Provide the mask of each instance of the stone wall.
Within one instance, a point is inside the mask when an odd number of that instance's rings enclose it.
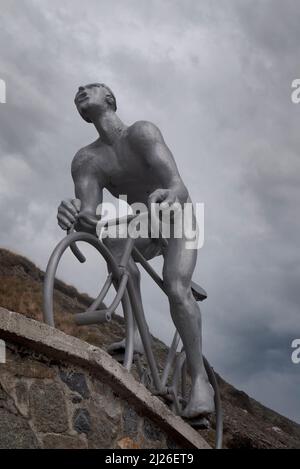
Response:
[[[103,351],[86,343],[40,323],[0,308],[0,339],[6,340],[6,364],[0,364],[0,448],[208,448],[206,441],[180,418],[175,416],[159,399],[153,396],[122,367]]]
[[[0,448],[125,448],[163,448],[176,446],[176,443],[147,418],[138,415],[132,406],[128,405],[124,399],[120,399],[112,390],[109,385],[103,383],[81,368],[53,362],[42,355],[33,354],[22,347],[7,343],[7,364],[1,365],[0,382]]]

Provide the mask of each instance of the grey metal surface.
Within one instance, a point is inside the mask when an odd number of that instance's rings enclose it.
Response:
[[[75,199],[62,201],[58,209],[58,223],[64,230],[71,230],[73,226],[79,232],[86,232],[91,236],[95,234],[97,221],[96,212],[103,199],[103,188],[116,197],[126,193],[128,204],[141,203],[150,208],[154,202],[171,209],[175,202],[183,205],[191,202],[188,191],[179,173],[173,156],[165,142],[159,129],[152,123],[145,121],[139,121],[129,126],[125,125],[116,113],[116,99],[112,92],[105,84],[93,83],[85,86],[80,86],[75,96],[75,104],[82,118],[93,125],[98,133],[98,139],[75,154],[72,166],[72,175],[75,187]],[[196,300],[201,301],[207,297],[206,292],[192,280],[197,258],[197,249],[187,249],[186,244],[189,239],[183,231],[181,238],[171,235],[167,240],[161,239],[161,252],[164,262],[162,280],[146,261],[148,249],[154,242],[150,237],[146,240],[116,239],[106,241],[107,250],[102,250],[103,243],[97,240],[100,245],[95,246],[106,259],[108,266],[112,271],[117,291],[114,301],[106,311],[99,311],[92,305],[89,311],[77,318],[82,323],[110,319],[117,304],[127,298],[123,304],[125,316],[134,317],[127,331],[134,341],[133,348],[139,331],[156,390],[164,394],[165,390],[160,378],[151,346],[150,336],[144,314],[139,280],[132,254],[139,260],[147,272],[168,297],[171,316],[183,344],[188,368],[191,379],[191,391],[184,406],[180,411],[185,418],[191,418],[214,412],[214,394],[209,382],[202,354],[201,312]],[[49,296],[53,287],[53,279],[60,256],[58,249],[49,265],[49,270],[45,286],[45,318],[53,322],[53,305]],[[76,245],[77,238],[70,234],[71,248],[80,262],[84,262],[84,257]],[[103,223],[105,225],[125,222],[120,219]],[[127,351],[128,340],[127,336],[125,351],[127,358],[133,354]],[[179,402],[176,383],[175,399],[177,407]],[[195,214],[191,213],[191,221],[195,221]],[[177,382],[180,374],[179,366],[178,372]]]

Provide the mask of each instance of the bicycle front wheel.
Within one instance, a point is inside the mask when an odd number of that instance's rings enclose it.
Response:
[[[84,242],[94,247],[105,260],[110,273],[100,293],[96,299],[84,314],[98,313],[98,318],[101,313],[97,309],[104,298],[114,280],[118,289],[116,296],[121,302],[125,319],[126,329],[126,345],[123,365],[130,370],[133,358],[133,321],[131,309],[127,291],[124,289],[124,294],[120,295],[120,286],[121,274],[118,266],[112,254],[100,240],[92,234],[83,232],[72,232],[66,236],[63,240],[58,243],[51,256],[48,263],[45,275],[44,283],[43,306],[43,317],[45,322],[50,326],[55,327],[55,323],[53,303],[54,283],[57,270],[60,260],[67,249],[72,246],[73,250],[76,242]],[[104,313],[103,320],[107,319]],[[124,281],[122,287],[124,288]]]

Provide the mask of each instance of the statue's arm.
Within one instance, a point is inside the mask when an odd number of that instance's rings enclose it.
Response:
[[[104,178],[100,168],[93,156],[90,156],[83,151],[80,151],[75,157],[72,163],[72,176],[74,183],[75,196],[78,201],[78,205],[80,205],[80,219],[75,226],[77,231],[80,230],[91,232],[95,232],[95,227],[90,225],[84,215],[95,217],[98,205],[102,203],[103,198]]]
[[[170,205],[176,201],[182,204],[186,202],[189,196],[188,191],[180,175],[174,158],[170,150],[166,144],[160,131],[154,124],[144,121],[140,121],[132,126],[131,135],[131,139],[132,143],[143,156],[149,169],[158,174],[161,182],[161,188],[155,191],[149,198],[149,202],[158,202]]]

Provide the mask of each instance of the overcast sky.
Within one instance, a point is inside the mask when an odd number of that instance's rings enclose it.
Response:
[[[5,79],[7,87],[7,104],[0,104],[0,245],[26,255],[44,270],[51,251],[63,234],[56,224],[56,211],[60,200],[74,196],[69,164],[76,151],[97,137],[95,129],[80,118],[72,101],[78,85],[99,81],[108,84],[116,94],[119,115],[127,125],[139,120],[149,120],[158,125],[174,155],[180,171],[194,202],[205,202],[205,245],[199,252],[195,278],[208,292],[208,300],[202,305],[203,319],[204,351],[209,360],[225,379],[267,405],[300,422],[300,367],[291,363],[291,340],[300,337],[300,256],[299,243],[300,157],[300,107],[291,102],[291,81],[299,76],[299,26],[300,4],[298,0],[200,0],[85,0],[1,0],[0,39],[0,78]],[[98,292],[104,272],[93,251],[88,249],[89,265],[83,266],[67,254],[59,277],[94,295]],[[168,343],[173,332],[166,301],[145,278],[143,285],[146,312],[153,332]],[[159,268],[162,262],[155,260],[154,265]]]

